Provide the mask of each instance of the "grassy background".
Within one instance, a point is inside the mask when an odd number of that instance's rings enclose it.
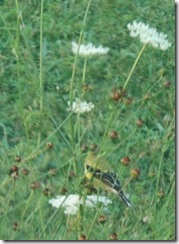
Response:
[[[84,0],[68,0],[40,1],[19,1],[5,0],[0,2],[0,102],[1,106],[0,115],[0,164],[1,168],[0,181],[0,239],[7,240],[77,240],[80,235],[85,235],[88,240],[110,240],[112,233],[116,233],[119,240],[175,240],[175,168],[174,151],[175,141],[174,116],[175,94],[174,72],[175,68],[174,2],[161,0],[152,1],[92,0],[84,27],[83,38],[84,43],[92,42],[95,46],[102,45],[110,48],[109,54],[99,57],[95,56],[88,59],[85,80],[85,84],[82,84],[83,58],[78,57],[73,90],[70,88],[74,59],[71,49],[71,41],[78,41],[88,1]],[[86,155],[85,149],[95,145],[106,152],[106,156],[112,164],[124,185],[129,181],[131,169],[140,168],[140,175],[138,179],[132,180],[126,186],[124,191],[129,193],[131,202],[135,205],[135,210],[128,209],[116,199],[106,214],[99,208],[90,211],[85,209],[80,219],[64,215],[63,209],[54,209],[48,203],[48,199],[62,193],[71,194],[85,194],[86,190],[84,186],[83,175],[83,162]],[[134,20],[141,21],[167,34],[172,47],[165,51],[158,50],[148,46],[142,56],[126,88],[126,97],[117,102],[112,99],[111,95],[115,89],[122,87],[142,46],[137,38],[131,38],[126,25]],[[67,103],[70,99],[70,91],[76,97],[82,96],[82,99],[95,104],[95,108],[91,113],[78,116],[70,114],[67,110]],[[129,166],[124,166],[120,161],[125,155],[131,159]],[[113,141],[108,135],[113,130],[118,131],[119,137]],[[145,122],[140,128],[136,124],[137,119],[141,119]],[[101,215],[105,217],[106,221],[103,225],[98,221]],[[132,104],[126,105],[127,98],[132,98]],[[147,216],[151,220],[147,222],[142,219]],[[80,223],[84,228],[79,230]]]

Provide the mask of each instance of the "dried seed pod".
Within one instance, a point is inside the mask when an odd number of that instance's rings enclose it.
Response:
[[[144,120],[140,119],[139,118],[136,122],[136,124],[138,127],[142,127],[144,123]]]
[[[85,151],[86,153],[88,149],[87,145],[83,144],[81,147],[81,151],[85,153]]]
[[[46,188],[43,190],[43,194],[46,196],[50,196],[51,194],[50,190],[48,189],[50,188]]]
[[[55,176],[57,172],[55,171],[58,171],[54,168],[50,168],[52,169],[49,169],[48,174],[52,176]]]
[[[19,163],[20,162],[21,162],[23,158],[21,157],[23,156],[17,155],[14,160]]]
[[[162,190],[157,193],[157,194],[159,198],[163,198],[164,196],[165,195],[163,190]]]
[[[24,168],[25,169],[21,169],[23,170],[21,171],[23,175],[29,175],[30,171],[28,169]]]
[[[48,144],[46,144],[48,149],[54,148],[53,147],[53,143],[49,142],[46,143]]]
[[[111,233],[109,239],[112,240],[117,240],[117,235],[114,231],[112,234]]]
[[[121,159],[121,163],[124,165],[129,165],[130,161],[130,158],[128,157],[124,157]]]
[[[35,182],[31,184],[30,187],[32,190],[36,190],[37,189],[40,187],[40,183],[39,182]]]
[[[138,179],[136,178],[138,178],[140,174],[140,170],[137,168],[131,170],[131,174],[132,178]]]
[[[16,221],[15,223],[14,221],[12,229],[15,231],[18,230],[19,225]]]
[[[94,143],[90,145],[90,147],[91,151],[95,151],[98,147],[97,144]]]
[[[104,224],[106,221],[106,217],[104,215],[100,215],[98,221],[100,222],[98,223]]]
[[[74,171],[70,171],[69,176],[69,180],[72,180],[76,175]]]
[[[18,167],[15,165],[10,168],[10,173],[17,172],[18,172]]]
[[[133,100],[132,98],[128,97],[126,99],[125,97],[123,101],[124,103],[124,104],[128,105],[132,104]]]
[[[111,139],[117,139],[119,136],[117,131],[113,130],[109,132],[109,135]]]
[[[164,80],[163,86],[166,88],[170,88],[170,87],[172,83],[170,80],[166,80],[165,82]]]
[[[115,89],[112,94],[112,99],[116,101],[120,101],[118,100],[121,99],[122,95],[123,94],[121,94]]]
[[[9,174],[12,178],[17,179],[19,174],[18,173],[18,167],[15,165],[11,167],[9,171]]]
[[[81,241],[86,240],[86,236],[84,234],[80,234],[82,235],[79,235],[78,240],[83,240]]]
[[[60,193],[63,195],[65,195],[67,192],[68,191],[67,188],[63,187],[60,189]]]

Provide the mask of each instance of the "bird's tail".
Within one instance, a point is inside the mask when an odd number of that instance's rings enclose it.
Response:
[[[129,200],[127,198],[122,191],[121,193],[120,191],[119,195],[128,207],[133,207]]]

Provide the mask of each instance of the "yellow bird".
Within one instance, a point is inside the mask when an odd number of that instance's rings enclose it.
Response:
[[[106,160],[106,159],[101,156],[96,155],[94,152],[89,152],[85,160],[85,175],[88,180],[92,181],[95,187],[99,187],[105,190],[113,193],[121,197],[122,199],[128,207],[132,207],[132,205],[123,192],[119,181],[116,174],[115,173],[110,166],[110,165]]]

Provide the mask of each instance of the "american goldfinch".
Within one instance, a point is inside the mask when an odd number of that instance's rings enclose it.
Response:
[[[109,164],[102,156],[98,156],[93,152],[89,152],[85,160],[85,175],[87,179],[92,181],[95,187],[99,187],[107,191],[112,192],[117,195],[120,196],[125,203],[128,207],[132,207],[132,205],[130,202],[124,194],[121,188],[121,186],[116,174],[112,170]]]

